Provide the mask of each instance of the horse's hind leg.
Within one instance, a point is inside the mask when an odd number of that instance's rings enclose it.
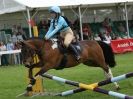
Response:
[[[109,80],[109,78],[113,78],[113,75],[111,69],[107,66],[108,67],[108,71],[104,70],[105,71],[105,75]],[[119,88],[120,88],[117,82],[114,82],[114,84],[116,88],[117,91]]]
[[[101,51],[101,54],[99,50],[99,53],[97,53],[97,57],[95,57],[95,60],[96,62],[99,66],[100,67],[104,70],[105,73],[107,78],[113,78],[113,75],[111,70],[107,64],[106,64],[104,56]],[[118,86],[117,82],[114,82],[115,88],[118,89],[119,89],[119,84]],[[100,57],[100,58],[99,59],[99,57]]]
[[[107,79],[112,78],[113,78],[113,75],[111,70],[106,64],[106,63],[99,61],[100,62],[97,61],[98,66],[96,67],[101,67],[103,70]],[[119,88],[119,84],[118,86],[117,82],[114,82],[115,87],[118,91]],[[88,64],[87,62],[83,64],[85,64],[85,65],[89,66],[91,64]],[[99,60],[100,60],[100,59],[99,58]]]
[[[103,62],[101,66],[103,67],[100,67],[104,70],[106,78],[109,79],[109,78],[113,78],[113,75],[111,69],[107,66],[109,65],[105,65],[107,64]],[[117,91],[119,88],[120,88],[117,82],[114,82],[114,84]]]
[[[104,70],[106,78],[113,78],[113,75],[111,70],[105,62],[104,56],[100,53],[97,53],[97,56],[93,55],[94,58],[92,59],[96,59],[92,61],[94,61],[94,63],[98,64],[95,66],[102,68]],[[118,86],[117,82],[114,82],[115,88],[118,89],[119,89],[119,84]],[[89,64],[85,63],[84,64],[89,66]],[[100,57],[100,58],[99,59],[99,57]]]

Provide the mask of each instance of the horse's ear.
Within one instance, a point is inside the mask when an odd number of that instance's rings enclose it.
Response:
[[[26,46],[31,48],[35,50],[37,50],[35,46],[25,41],[19,41],[18,43],[20,47]]]
[[[25,42],[23,41],[19,41],[16,43],[19,47],[20,48],[25,45]]]
[[[22,46],[25,45],[24,41],[21,41],[17,42],[18,44]]]

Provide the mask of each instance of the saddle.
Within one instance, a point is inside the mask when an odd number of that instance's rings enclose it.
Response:
[[[67,61],[67,57],[69,54],[74,55],[73,51],[70,49],[65,47],[64,43],[64,39],[62,38],[58,38],[60,39],[53,39],[51,40],[53,44],[52,46],[53,50],[54,48],[58,48],[59,50],[63,55],[63,57],[58,67],[57,69],[56,67],[57,70],[65,68]],[[82,52],[82,48],[80,44],[78,43],[80,42],[73,42],[72,41],[71,45],[72,43],[77,50],[79,54],[80,53]]]
[[[52,43],[53,43],[52,47],[53,49],[58,48],[62,54],[73,54],[71,50],[70,49],[65,47],[64,43],[64,39],[62,38],[58,39],[51,39]],[[82,51],[82,48],[78,41],[70,43],[76,48],[79,53],[83,52]]]

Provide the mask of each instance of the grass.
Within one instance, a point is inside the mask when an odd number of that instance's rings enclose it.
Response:
[[[27,84],[26,81],[26,68],[20,65],[18,66],[6,66],[0,67],[0,99],[15,99],[18,94],[22,93],[25,89]],[[100,68],[90,67],[89,67],[81,65],[79,66],[62,70],[50,70],[48,73],[61,77],[68,79],[85,83],[93,83],[99,81],[104,80],[105,76],[104,78],[103,72]],[[116,59],[117,65],[114,69],[113,67],[112,69],[114,76],[120,75],[123,74],[130,72],[133,72],[133,53],[125,53],[127,54],[122,54],[116,55]],[[84,92],[75,94],[70,96],[61,97],[45,96],[41,96],[35,97],[32,99],[90,99],[88,98],[93,99],[117,99],[117,98],[90,91],[86,91]],[[61,92],[69,89],[73,89],[74,87],[66,85],[53,81],[44,78],[44,86],[46,91],[54,92],[55,93]],[[121,87],[121,89],[119,92],[130,95],[133,95],[133,78],[129,78],[129,79],[121,81],[119,83]],[[114,88],[113,84],[111,84],[103,87],[102,88],[115,91]],[[28,99],[28,97],[21,97],[18,99]]]

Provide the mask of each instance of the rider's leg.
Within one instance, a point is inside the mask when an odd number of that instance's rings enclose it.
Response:
[[[78,51],[77,50],[77,49],[73,44],[69,44],[69,48],[72,49],[72,50],[74,53],[77,60],[81,59],[80,58],[80,55]]]
[[[64,43],[66,47],[70,48],[74,53],[75,56],[78,61],[80,58],[80,54],[79,53],[73,44],[71,44],[72,41],[74,37],[71,33],[67,33],[65,37]]]
[[[60,36],[64,38],[64,45],[68,48],[69,48],[73,51],[75,55],[77,60],[81,59],[80,58],[80,56],[77,50],[74,45],[71,44],[71,42],[75,39],[73,31],[72,32],[71,28],[68,28],[67,30],[60,33]]]

